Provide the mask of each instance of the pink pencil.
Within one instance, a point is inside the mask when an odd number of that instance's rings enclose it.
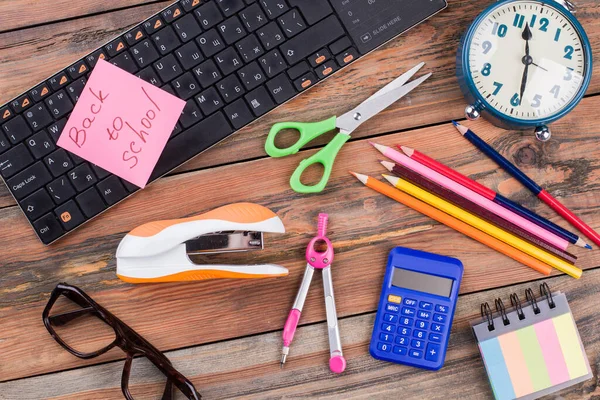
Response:
[[[546,230],[513,212],[448,178],[425,166],[405,155],[389,147],[369,142],[370,144],[388,158],[414,171],[448,189],[460,195],[478,205],[499,216],[560,249],[566,250],[569,244],[568,241]]]

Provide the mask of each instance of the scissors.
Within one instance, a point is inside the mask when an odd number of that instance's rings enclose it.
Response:
[[[290,178],[290,185],[293,190],[299,193],[318,193],[324,190],[330,177],[335,159],[339,151],[350,138],[353,131],[357,129],[360,125],[379,113],[409,93],[429,78],[432,74],[428,74],[407,84],[405,83],[423,67],[425,63],[421,63],[391,82],[358,106],[340,117],[334,116],[324,121],[311,123],[291,122],[276,123],[271,129],[265,145],[265,149],[268,155],[275,158],[289,156],[295,154],[304,146],[316,138],[328,132],[339,129],[339,133],[322,149],[312,156],[300,162],[299,166]],[[321,180],[316,184],[311,186],[301,183],[301,176],[307,168],[315,164],[321,164],[324,168]],[[300,137],[296,143],[286,148],[278,148],[275,144],[275,138],[282,131],[288,129],[299,131]]]

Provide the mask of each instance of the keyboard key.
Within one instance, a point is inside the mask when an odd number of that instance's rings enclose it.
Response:
[[[58,205],[63,203],[74,196],[77,192],[75,190],[69,182],[65,175],[58,178],[46,186],[48,190],[53,201]]]
[[[418,339],[426,339],[427,335],[427,332],[422,330],[416,330],[413,332],[413,336]],[[417,325],[417,327],[421,328],[418,326],[418,322]]]
[[[184,127],[182,128],[187,128],[195,124],[201,120],[203,116],[194,99],[188,100],[180,118],[179,123]]]
[[[414,316],[416,313],[415,309],[406,307],[403,307],[402,310],[402,315],[410,316]]]
[[[200,49],[206,58],[211,57],[216,54],[222,50],[226,47],[222,39],[218,33],[216,29],[211,29],[198,37],[196,41],[200,47]]]
[[[30,136],[32,132],[28,125],[20,114],[14,118],[10,120],[2,126],[4,132],[9,140],[14,144],[20,142]]]
[[[101,180],[110,175],[110,173],[102,168],[94,164],[91,164],[92,169],[94,173],[99,180]]]
[[[244,94],[245,92],[238,78],[234,75],[230,75],[218,83],[217,87],[221,96],[227,104],[232,102]]]
[[[126,41],[122,38],[119,38],[112,41],[112,42],[105,46],[105,49],[109,57],[114,57],[123,51],[127,49]]]
[[[72,111],[74,106],[66,94],[64,90],[60,90],[60,91],[48,97],[45,101],[48,108],[54,119],[59,119]]]
[[[444,326],[440,324],[434,323],[432,323],[431,326],[431,331],[433,331],[435,333],[442,333],[444,330]]]
[[[152,35],[152,39],[159,51],[163,56],[171,52],[176,48],[180,46],[181,42],[179,40],[177,35],[169,25],[163,29]]]
[[[256,61],[252,63],[242,68],[238,71],[238,75],[247,90],[251,90],[257,87],[261,84],[267,80],[264,73]]]
[[[157,87],[161,87],[163,83],[156,72],[155,71],[152,67],[148,67],[137,73],[139,74],[135,75],[141,79]]]
[[[244,4],[243,0],[216,0],[216,2],[219,6],[221,10],[227,18],[231,16],[244,8]]]
[[[202,29],[199,23],[196,19],[192,14],[188,14],[173,24],[173,26],[180,40],[185,43],[193,39],[201,33]]]
[[[284,13],[289,10],[289,8],[285,0],[260,0],[259,2],[265,11],[269,18],[273,19],[276,18]]]
[[[290,38],[296,35],[305,29],[306,29],[306,24],[303,19],[299,12],[295,9],[293,9],[278,18],[278,22],[285,35]]]
[[[183,71],[181,67],[173,55],[174,54],[170,54],[165,57],[154,63],[153,65],[155,69],[159,74],[160,78],[163,82],[167,82],[181,75]]]
[[[194,13],[201,25],[204,29],[208,29],[214,26],[223,20],[223,17],[217,6],[212,0],[211,2],[206,3],[195,10]]]
[[[174,137],[183,131],[183,128],[182,128],[180,123],[176,123],[176,124],[170,136],[170,138]],[[190,101],[192,101],[191,99]]]
[[[80,78],[68,86],[67,85],[66,91],[73,103],[76,103],[79,99],[80,95],[82,94],[84,89],[87,82],[88,81],[84,78]]]
[[[201,4],[201,0],[181,0],[180,3],[180,4],[186,12],[192,11],[194,9]]]
[[[395,339],[395,343],[400,345],[407,346],[409,345],[409,340],[407,337],[397,336]]]
[[[228,75],[233,72],[242,67],[243,63],[240,57],[237,53],[233,47],[229,47],[215,56],[215,60],[221,71],[224,76]]]
[[[160,58],[158,53],[153,45],[149,39],[147,39],[132,47],[131,52],[137,64],[140,68],[144,68]]]
[[[391,345],[386,343],[378,342],[377,347],[379,351],[388,352],[390,352],[392,347]]]
[[[435,307],[435,311],[441,313],[447,313],[448,311],[448,307],[444,305],[436,305]]]
[[[336,55],[347,49],[352,46],[352,43],[348,37],[343,37],[330,45],[329,48],[331,52],[335,55]]]
[[[42,188],[37,191],[23,200],[19,203],[25,214],[32,222],[49,211],[55,206],[52,200],[46,190]]]
[[[55,209],[55,214],[58,218],[61,224],[66,231],[71,230],[78,226],[86,220],[74,200],[71,200],[66,203],[60,206]]]
[[[34,132],[36,132],[45,127],[54,121],[52,117],[45,107],[43,103],[38,103],[33,107],[29,109],[25,112],[25,116],[27,121]]]
[[[335,16],[331,16],[312,26],[281,45],[281,50],[290,65],[293,65],[317,51],[344,34],[344,30],[338,20]]]
[[[140,25],[125,34],[124,37],[126,41],[129,46],[133,46],[134,45],[143,39],[146,38],[146,34],[145,34],[143,29]]]
[[[419,350],[411,349],[409,352],[409,356],[415,358],[422,358],[423,356],[423,352]]]
[[[3,122],[8,120],[13,116],[13,112],[12,111],[8,106],[5,106],[0,108],[0,122]]]
[[[431,313],[427,311],[418,310],[417,317],[421,319],[429,319],[431,317]]]
[[[25,145],[21,143],[8,151],[0,155],[0,174],[5,178],[9,178],[22,170],[35,161],[31,154],[27,149]]]
[[[279,27],[276,22],[272,22],[257,31],[257,35],[266,50],[270,50],[282,43],[285,39],[284,35]]]
[[[290,7],[298,7],[309,25],[312,25],[324,18],[333,12],[332,8],[327,1],[317,0],[289,0]]]
[[[23,199],[28,195],[39,189],[52,180],[51,175],[41,162],[37,162],[16,175],[7,181],[7,185],[17,200]]]
[[[160,29],[164,26],[164,24],[162,20],[159,16],[154,16],[143,24],[143,26],[145,30],[148,35],[151,35]]]
[[[447,318],[446,315],[438,314],[434,314],[433,318],[433,322],[434,321],[438,323],[446,323]]]
[[[292,80],[294,80],[307,73],[311,71],[311,69],[309,65],[306,61],[303,61],[288,69],[287,72],[289,76]]]
[[[254,114],[258,117],[263,115],[274,108],[275,108],[275,104],[269,95],[265,87],[261,86],[251,92],[245,96],[245,98],[251,109]]]
[[[64,149],[60,148],[48,156],[44,158],[44,163],[52,173],[53,176],[57,177],[65,173],[74,167],[74,164],[71,159],[67,153]]]
[[[273,77],[284,71],[286,67],[286,63],[281,55],[278,50],[273,50],[264,56],[259,59],[261,66],[269,78]]]
[[[194,77],[192,73],[188,72],[183,75],[175,79],[171,83],[176,92],[178,97],[182,99],[186,100],[192,97],[201,91],[201,87],[198,82]]]
[[[422,301],[419,303],[419,307],[424,310],[427,311],[431,311],[433,308],[433,304],[429,302],[426,302]]]
[[[400,307],[398,305],[389,303],[386,305],[385,311],[390,312],[397,313],[400,311]]]
[[[340,68],[337,65],[333,60],[324,63],[320,66],[315,69],[315,73],[316,73],[319,79],[324,79]]]
[[[42,131],[29,138],[26,142],[29,150],[33,155],[35,159],[39,159],[47,155],[55,149],[54,144],[48,135],[45,131]]]
[[[109,62],[118,67],[131,74],[135,74],[139,69],[133,59],[129,52],[124,52],[119,55],[111,59]]]
[[[255,118],[243,99],[239,99],[230,105],[224,108],[224,112],[229,120],[231,124],[235,129],[239,129],[251,122],[252,122]]]
[[[52,242],[64,234],[64,231],[55,216],[51,212],[33,223],[34,228],[39,236],[43,243],[48,244]]]
[[[437,342],[441,342],[442,340],[442,335],[434,333],[430,333],[429,336],[429,340],[432,341]]]
[[[405,347],[394,346],[393,351],[393,353],[404,356],[408,354],[408,349]]]
[[[167,24],[171,23],[182,15],[182,11],[178,4],[174,4],[166,9],[161,14],[164,20]]]
[[[237,16],[229,18],[220,24],[219,24],[217,28],[225,41],[228,45],[232,44],[246,36],[246,32],[241,22]]]
[[[79,61],[68,68],[67,71],[72,79],[75,80],[83,76],[88,72],[89,72],[89,68],[83,60]]]
[[[384,323],[383,323],[381,328],[384,332],[389,333],[394,333],[395,329],[395,327],[396,326]]]
[[[237,50],[242,57],[246,63],[250,62],[263,55],[264,54],[264,50],[255,35],[250,35],[245,38],[239,41],[236,45]]]
[[[420,329],[427,329],[427,328],[429,324],[428,322],[420,320],[417,320],[415,324],[416,327]]]
[[[87,218],[91,218],[98,214],[107,208],[98,192],[95,187],[92,187],[76,197],[75,199],[80,208]]]
[[[423,349],[425,346],[425,342],[421,340],[413,339],[411,342],[411,347],[413,347],[417,349]]]
[[[68,173],[68,175],[70,182],[79,193],[91,186],[97,183],[97,179],[92,172],[88,164],[82,164],[74,169]]]
[[[203,88],[207,88],[209,87],[221,79],[222,77],[220,72],[213,60],[207,60],[198,66],[194,68],[193,72]]]
[[[57,142],[67,122],[66,118],[56,122],[48,127],[47,130],[50,134],[55,143]]]
[[[67,74],[68,73],[62,72],[49,79],[49,83],[52,89],[52,90],[56,91],[67,85],[70,81]]]
[[[10,142],[2,132],[0,130],[0,154],[8,150],[11,146]]]
[[[406,326],[412,326],[414,321],[412,318],[405,317],[401,317],[399,322],[400,322],[401,325]]]
[[[108,60],[108,56],[106,54],[103,49],[99,49],[90,55],[86,57],[86,60],[90,67],[90,68],[94,68],[98,61],[99,60]]]
[[[39,102],[42,100],[51,93],[51,91],[49,87],[50,86],[45,83],[43,83],[33,89],[29,92],[34,102]],[[2,119],[2,114],[0,111],[0,122]]]
[[[181,164],[187,161],[194,156],[222,140],[233,132],[226,118],[222,113],[218,112],[206,118],[201,122],[186,130],[169,141],[166,146],[156,166],[150,179],[152,181],[172,170]]]
[[[357,50],[354,48],[350,48],[336,57],[336,61],[340,67],[343,67],[352,62],[356,60],[359,56]]]
[[[129,193],[132,193],[139,190],[141,189],[137,186],[125,180],[121,179],[121,182],[125,188]]]
[[[417,305],[417,301],[409,298],[405,298],[403,304],[407,306],[414,307],[418,306]]]
[[[391,343],[393,340],[393,335],[388,334],[384,333],[380,333],[379,338],[380,341]]]
[[[440,346],[436,344],[432,343],[428,343],[425,355],[425,359],[429,361],[436,362],[439,360]]]
[[[204,115],[210,115],[224,106],[224,104],[222,100],[214,87],[211,87],[196,97],[196,101],[197,101]]]
[[[309,88],[315,84],[317,83],[318,79],[314,73],[313,72],[309,72],[294,81],[294,85],[297,90],[299,91],[303,91]]]
[[[384,316],[383,320],[387,323],[397,323],[398,321],[398,316],[393,314],[385,313]]]
[[[29,107],[33,104],[28,95],[23,95],[12,102],[11,101],[11,106],[15,112],[16,113],[20,113]]]
[[[331,59],[331,53],[325,48],[324,48],[319,51],[311,55],[309,58],[310,65],[314,68],[315,68],[327,61]]]
[[[281,74],[269,81],[266,85],[271,95],[275,100],[277,104],[281,104],[285,102],[297,94],[297,93],[289,79],[283,74]]]
[[[405,336],[409,336],[411,332],[411,329],[406,327],[398,327],[398,329],[397,333],[400,335]]]
[[[204,58],[201,53],[198,47],[195,42],[190,42],[178,49],[175,54],[180,62],[184,69],[188,70],[194,67],[204,60]]]
[[[246,29],[250,32],[252,32],[257,29],[266,24],[269,21],[261,8],[258,4],[253,4],[242,11],[239,15]]]
[[[104,200],[109,206],[115,204],[126,197],[128,194],[127,192],[121,183],[120,179],[116,175],[112,175],[104,180],[97,184],[97,188],[102,196]]]

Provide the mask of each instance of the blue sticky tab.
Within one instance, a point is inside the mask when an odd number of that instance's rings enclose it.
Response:
[[[513,387],[512,382],[507,369],[499,342],[497,338],[493,338],[479,343],[480,350],[482,355],[496,400],[510,400],[516,397]]]

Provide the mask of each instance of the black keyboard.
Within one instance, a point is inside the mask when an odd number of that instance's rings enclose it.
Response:
[[[139,188],[57,146],[56,142],[97,61],[103,59],[187,101],[186,106],[151,177],[152,182],[352,62],[446,7],[444,0],[181,0],[24,93],[0,108],[0,174],[44,245],[51,243],[132,194]]]

